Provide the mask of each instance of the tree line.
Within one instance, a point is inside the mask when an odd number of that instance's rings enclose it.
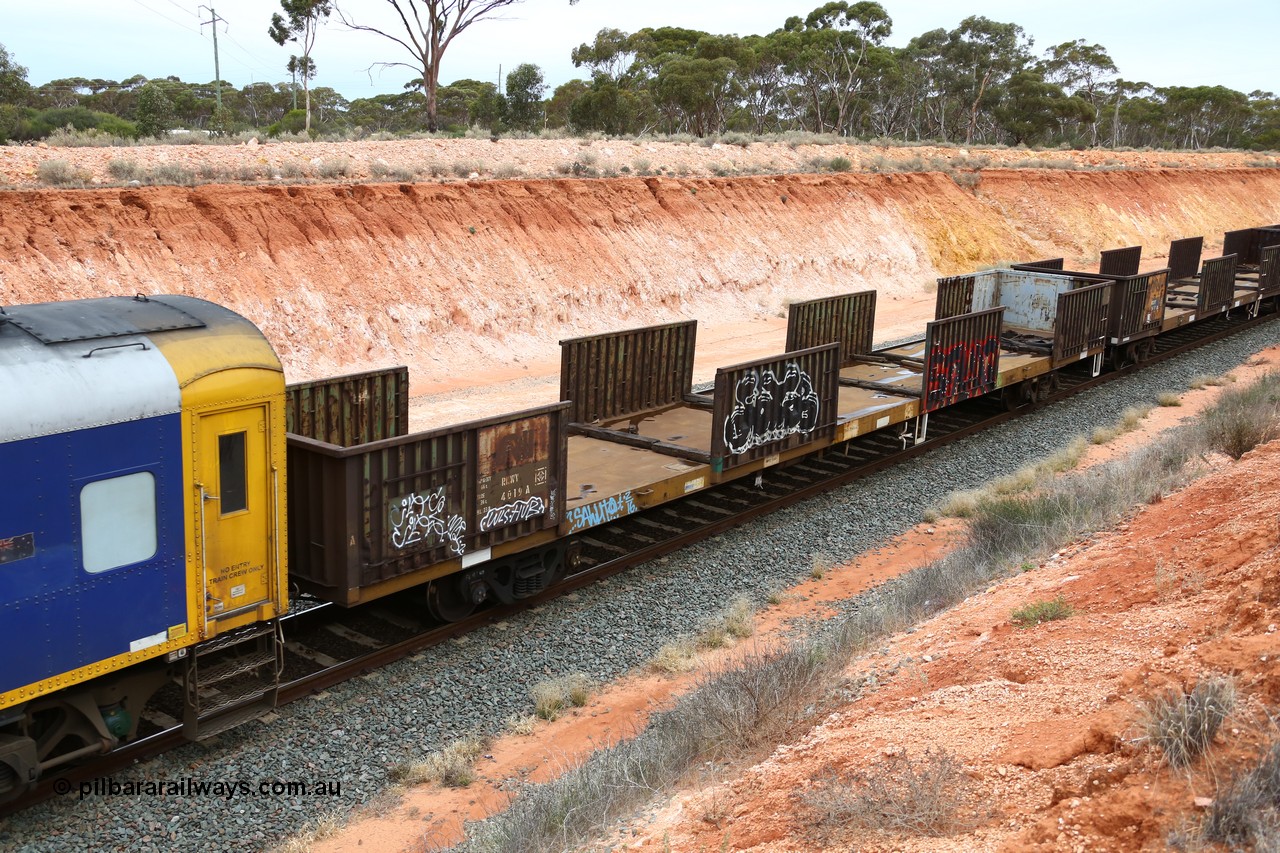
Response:
[[[465,79],[443,85],[438,82],[439,59],[451,39],[486,12],[516,0],[489,0],[489,7],[471,10],[472,20],[447,18],[451,0],[412,0],[442,7],[430,21],[447,30],[431,54],[384,65],[406,65],[422,74],[398,93],[349,100],[329,87],[308,85],[316,70],[316,29],[332,11],[324,0],[281,0],[286,16],[274,15],[269,33],[278,43],[299,42],[305,50],[288,61],[293,80],[243,86],[136,77],[121,81],[69,78],[31,86],[24,69],[0,44],[0,140],[36,140],[66,126],[124,136],[159,136],[178,128],[229,134],[249,130],[277,133],[412,133],[437,129],[457,133],[478,127],[496,133],[561,129],[576,133],[721,135],[734,132],[764,134],[803,131],[853,138],[955,143],[1180,148],[1224,147],[1266,149],[1280,148],[1280,102],[1270,91],[1243,93],[1222,86],[1162,87],[1123,78],[1104,46],[1079,39],[1038,51],[1021,26],[971,15],[952,30],[933,29],[896,48],[884,43],[892,33],[892,19],[878,2],[828,2],[803,17],[789,16],[774,33],[739,37],[674,27],[646,28],[633,33],[608,28],[572,50],[571,60],[584,73],[549,92],[541,68],[525,62],[507,74],[502,91],[494,83]],[[349,30],[361,25],[344,17]]]

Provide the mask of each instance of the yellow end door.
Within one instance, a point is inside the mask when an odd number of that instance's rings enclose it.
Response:
[[[273,579],[276,574],[274,515],[276,510],[275,485],[270,458],[269,421],[266,404],[228,411],[197,415],[196,433],[197,449],[196,473],[199,507],[200,540],[205,584],[205,622],[225,619],[274,600]]]

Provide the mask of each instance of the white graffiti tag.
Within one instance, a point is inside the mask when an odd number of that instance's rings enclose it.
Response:
[[[741,454],[752,448],[781,440],[792,434],[812,432],[818,426],[820,401],[809,376],[795,362],[788,362],[781,380],[772,369],[751,370],[740,379],[735,389],[735,407],[724,421],[724,442],[730,454]]]
[[[462,516],[454,514],[446,517],[446,495],[443,485],[433,493],[411,493],[400,500],[399,505],[391,507],[390,514],[392,544],[399,549],[425,541],[437,546],[447,540],[450,552],[461,555],[466,548],[463,539],[466,529],[466,521]]]
[[[480,521],[480,531],[484,532],[499,527],[523,521],[542,514],[546,512],[546,506],[542,497],[538,496],[531,497],[501,506],[488,508]]]

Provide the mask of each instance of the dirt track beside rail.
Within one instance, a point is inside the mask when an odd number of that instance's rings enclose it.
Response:
[[[739,347],[765,354],[782,350],[785,306],[790,301],[867,288],[878,289],[881,328],[915,330],[931,313],[932,279],[1004,260],[1063,255],[1087,264],[1101,247],[1142,243],[1149,256],[1163,254],[1171,238],[1204,234],[1210,252],[1224,229],[1280,221],[1280,170],[1245,167],[1251,155],[1016,151],[964,152],[1000,163],[1028,159],[1126,164],[1148,171],[982,170],[976,188],[962,188],[948,173],[849,173],[585,179],[123,187],[76,190],[18,189],[0,193],[0,304],[112,294],[181,292],[224,302],[260,324],[280,353],[292,380],[397,363],[409,363],[415,394],[429,396],[417,424],[442,423],[555,399],[558,339],[692,317],[701,320],[702,376]],[[0,175],[16,186],[28,186],[40,159],[64,159],[99,177],[112,158],[225,167],[288,157],[310,160],[342,157],[367,165],[375,159],[461,161],[494,150],[487,162],[520,159],[527,174],[549,171],[566,147],[579,158],[586,149],[573,141],[426,140],[421,142],[108,149],[0,148]],[[706,171],[717,156],[733,156],[754,168],[799,168],[807,157],[844,155],[859,165],[879,156],[960,156],[956,150],[765,146],[716,148],[668,144],[646,154],[653,166]],[[590,144],[600,166],[631,142]]]

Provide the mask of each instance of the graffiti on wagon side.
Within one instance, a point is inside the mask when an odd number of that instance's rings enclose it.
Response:
[[[466,529],[466,520],[460,515],[447,513],[447,499],[444,486],[440,486],[434,492],[410,493],[390,508],[391,542],[398,550],[424,542],[434,547],[446,542],[451,553],[461,555],[465,549],[464,536]]]
[[[734,392],[735,406],[724,421],[723,435],[726,448],[732,454],[741,454],[755,447],[779,441],[795,434],[809,434],[818,427],[820,412],[820,398],[813,388],[811,377],[794,362],[787,362],[781,377],[771,368],[749,370],[739,379]]]

